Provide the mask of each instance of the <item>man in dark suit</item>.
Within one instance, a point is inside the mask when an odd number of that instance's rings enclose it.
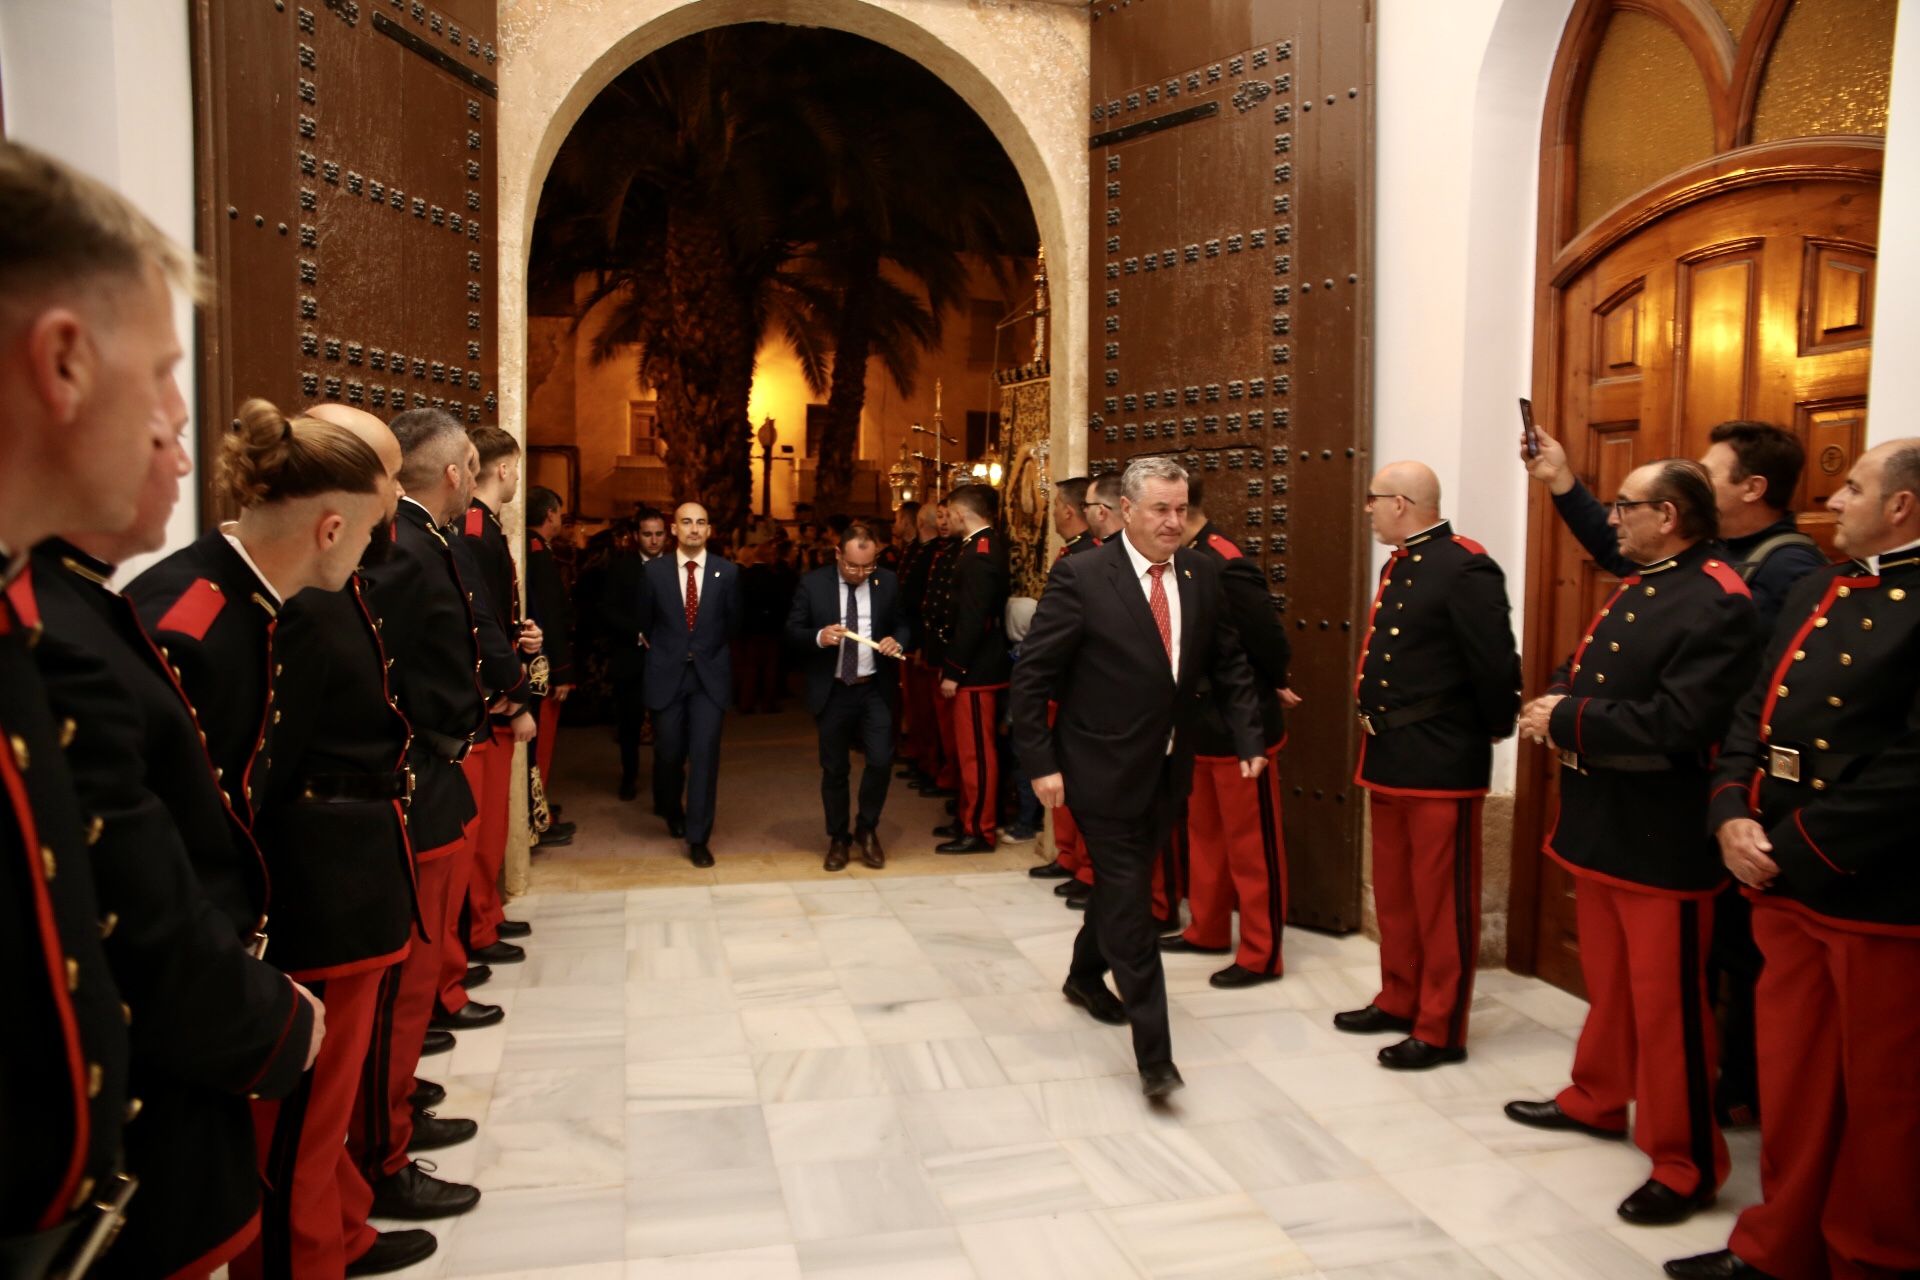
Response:
[[[637,512],[632,546],[617,549],[609,566],[602,617],[611,645],[609,673],[613,689],[621,763],[620,800],[633,800],[638,796],[639,753],[645,734],[645,708],[644,689],[645,651],[638,624],[637,607],[644,583],[645,566],[666,554],[669,542],[666,517],[648,506]]]
[[[666,817],[672,835],[686,838],[690,861],[700,868],[714,865],[708,845],[714,818],[721,722],[731,698],[731,641],[741,621],[737,566],[707,549],[711,528],[707,510],[698,503],[683,503],[675,512],[676,551],[646,565],[638,605],[640,635],[647,646],[643,696],[655,724],[654,790],[656,810]]]
[[[855,523],[842,532],[835,564],[808,572],[794,595],[786,626],[789,644],[806,651],[806,699],[819,731],[823,802],[830,844],[823,866],[828,871],[844,870],[856,844],[864,865],[879,870],[886,862],[876,831],[888,787],[893,751],[893,710],[908,632],[895,573],[877,566],[879,547],[870,529]],[[849,837],[850,747],[857,733],[865,759],[859,790],[858,821]],[[849,638],[853,634],[877,643],[878,651]]]
[[[1097,551],[1057,561],[1012,675],[1012,718],[1017,752],[1032,770],[1034,791],[1044,805],[1071,802],[1097,872],[1085,923],[1078,934],[1063,994],[1103,1023],[1130,1024],[1145,1094],[1161,1098],[1184,1085],[1172,1059],[1165,987],[1150,901],[1152,865],[1193,778],[1195,730],[1209,689],[1232,738],[1243,778],[1257,778],[1267,765],[1253,679],[1228,611],[1216,559],[1185,547],[1187,472],[1168,457],[1142,457],[1129,464],[1123,486],[1124,535]],[[1116,999],[1103,982],[1106,969],[1113,969],[1122,999]],[[1059,701],[1057,722],[1048,724],[1048,699]]]

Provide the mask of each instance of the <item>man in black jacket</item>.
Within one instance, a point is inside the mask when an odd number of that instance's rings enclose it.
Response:
[[[547,693],[538,699],[537,732],[532,759],[545,787],[551,789],[553,761],[562,708],[575,687],[573,619],[570,597],[551,548],[562,527],[565,511],[562,497],[552,490],[538,485],[528,491],[527,613],[542,634],[542,655],[547,661]]]
[[[667,552],[671,544],[665,515],[646,506],[636,513],[633,545],[616,548],[608,565],[600,620],[610,646],[609,675],[612,686],[621,769],[618,797],[628,801],[638,797],[639,753],[646,733],[647,713],[644,691],[646,652],[639,620],[639,601],[644,588],[644,566]]]
[[[1146,457],[1129,464],[1124,484],[1125,536],[1093,553],[1057,561],[1013,672],[1012,711],[1016,748],[1032,773],[1035,795],[1047,806],[1072,803],[1096,868],[1095,884],[1062,993],[1103,1022],[1130,1026],[1146,1095],[1161,1098],[1184,1084],[1172,1060],[1164,979],[1150,904],[1153,860],[1167,837],[1178,799],[1191,790],[1195,733],[1209,690],[1226,720],[1244,778],[1256,779],[1267,766],[1252,678],[1231,619],[1214,560],[1184,548],[1187,472],[1168,458]],[[1123,999],[1115,1000],[1103,979],[1112,968]],[[1057,722],[1048,725],[1048,700],[1059,702]]]
[[[993,523],[998,511],[998,493],[982,484],[963,486],[949,495],[948,510],[962,535],[954,556],[951,627],[942,651],[940,696],[952,704],[954,749],[958,767],[959,793],[954,823],[942,833],[951,837],[935,849],[941,854],[970,854],[990,851],[995,847],[999,793],[998,731],[1000,694],[1007,688],[1012,663],[1003,624],[1010,587],[1010,568],[1005,536]]]

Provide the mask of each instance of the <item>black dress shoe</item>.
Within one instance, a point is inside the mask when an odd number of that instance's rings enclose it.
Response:
[[[1682,1194],[1656,1180],[1650,1179],[1618,1205],[1617,1212],[1622,1219],[1634,1225],[1661,1226],[1684,1222],[1697,1211],[1711,1207],[1716,1201],[1715,1192],[1704,1182],[1700,1191],[1690,1196]]]
[[[1163,935],[1158,938],[1158,949],[1163,952],[1172,953],[1210,955],[1221,955],[1231,953],[1232,947],[1204,947],[1192,942],[1182,934]]]
[[[1140,1068],[1143,1094],[1150,1099],[1161,1099],[1184,1087],[1184,1081],[1175,1065],[1171,1061],[1146,1065]]]
[[[482,963],[493,965],[522,963],[526,957],[525,949],[513,943],[497,939],[493,944],[470,952],[468,958],[471,963]]]
[[[1122,1002],[1106,986],[1104,980],[1094,984],[1084,985],[1069,977],[1062,987],[1063,994],[1069,1002],[1086,1010],[1095,1020],[1111,1025],[1127,1025],[1128,1021]]]
[[[714,858],[708,846],[703,843],[689,845],[688,850],[689,859],[693,866],[703,868],[711,868],[714,864]]]
[[[1504,1106],[1504,1115],[1517,1123],[1541,1129],[1575,1131],[1610,1140],[1618,1140],[1627,1137],[1625,1130],[1610,1130],[1580,1122],[1563,1111],[1556,1100],[1538,1101],[1512,1101]]]
[[[424,1057],[450,1052],[455,1046],[456,1038],[447,1030],[430,1028],[425,1035],[421,1052]]]
[[[1073,873],[1056,861],[1030,868],[1027,873],[1031,879],[1063,879],[1071,877]]]
[[[496,930],[498,937],[510,939],[529,936],[532,932],[532,926],[526,922],[507,919],[501,921]]]
[[[1091,884],[1075,879],[1068,879],[1055,886],[1053,890],[1055,895],[1063,898],[1082,897],[1090,895],[1092,888]]]
[[[416,1077],[413,1090],[408,1099],[410,1106],[416,1111],[435,1106],[444,1101],[447,1095],[444,1087],[437,1083],[420,1079]]]
[[[412,1116],[413,1132],[408,1144],[408,1151],[424,1151],[441,1149],[469,1141],[478,1133],[477,1121],[464,1118],[443,1118],[428,1110],[416,1109]]]
[[[1234,963],[1210,975],[1209,982],[1212,987],[1223,989],[1239,989],[1277,981],[1283,976],[1279,973],[1263,973]]]
[[[835,836],[831,841],[823,863],[823,869],[828,872],[836,872],[846,869],[851,855],[851,842],[846,836]]]
[[[1339,1031],[1358,1034],[1396,1032],[1409,1036],[1414,1028],[1410,1019],[1389,1014],[1371,1003],[1363,1009],[1336,1013],[1333,1019],[1333,1026]]]
[[[680,839],[684,837],[686,828],[684,818],[668,818],[667,823],[670,836],[675,839]]]
[[[471,990],[483,985],[491,979],[492,973],[491,967],[485,964],[469,965],[461,981],[463,988]]]
[[[1448,1048],[1431,1044],[1413,1037],[1383,1048],[1377,1056],[1381,1065],[1390,1069],[1408,1071],[1429,1069],[1437,1066],[1466,1060],[1468,1051],[1463,1047]]]
[[[1746,1263],[1729,1250],[1724,1250],[1668,1261],[1663,1266],[1664,1274],[1679,1280],[1776,1280],[1772,1276]]]
[[[617,794],[620,801],[632,801],[637,799],[638,793],[637,782],[624,778],[619,785]]]
[[[372,1216],[410,1220],[427,1220],[458,1215],[469,1211],[478,1203],[481,1193],[476,1187],[448,1181],[432,1176],[430,1162],[412,1161],[399,1171],[381,1179],[373,1185]]]
[[[919,793],[930,798],[953,798],[957,796],[957,792],[952,788],[942,787],[936,784],[931,784],[915,788]]]
[[[885,868],[886,854],[875,830],[863,827],[856,830],[854,841],[855,847],[859,852],[862,864],[870,869],[880,870]]]
[[[437,1239],[423,1228],[378,1232],[374,1244],[358,1258],[345,1267],[344,1274],[349,1277],[384,1274],[410,1267],[433,1255],[437,1248]]]
[[[953,821],[932,828],[931,835],[944,839],[957,839],[965,833],[957,821]]]
[[[485,1004],[475,1001],[470,1001],[452,1013],[436,1011],[429,1024],[432,1028],[457,1031],[479,1029],[497,1024],[504,1019],[505,1013],[501,1006]]]
[[[555,829],[550,827],[548,831],[539,834],[533,845],[535,850],[568,846],[573,842],[572,824],[563,824],[569,829],[559,834],[555,834]]]
[[[995,842],[979,836],[963,835],[934,847],[936,853],[954,855],[990,852],[996,848]]]
[[[1152,922],[1157,936],[1165,936],[1171,934],[1181,934],[1185,927],[1177,913],[1173,917],[1164,919],[1159,917],[1153,917]]]
[[[550,811],[550,823],[546,831],[542,833],[542,840],[570,840],[577,832],[577,824],[572,822],[564,822],[559,820],[557,814]]]
[[[1063,900],[1066,907],[1071,910],[1086,911],[1090,902],[1091,893],[1067,897]]]

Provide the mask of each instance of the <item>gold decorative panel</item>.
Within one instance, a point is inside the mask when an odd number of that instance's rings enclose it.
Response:
[[[1706,84],[1692,56],[1673,29],[1660,20],[1634,11],[1614,14],[1595,61],[1581,111],[1576,205],[1579,225],[1584,228],[1623,200],[1667,175],[1715,154],[1714,131]]]
[[[1771,52],[1755,110],[1752,135],[1755,142],[1834,134],[1886,134],[1893,41],[1897,5],[1889,0],[1794,0]]]
[[[1802,354],[1864,346],[1871,344],[1875,254],[1863,246],[1810,239],[1806,244],[1799,310],[1801,321],[1800,350]]]
[[[1713,5],[1725,22],[1733,38],[1738,42],[1743,34],[1757,4],[1757,0],[1710,0]]]
[[[1004,394],[1003,464],[1005,480],[1003,515],[1009,535],[1013,595],[1039,597],[1050,565],[1047,554],[1053,496],[1049,460],[1051,433],[1050,410],[1050,383],[1043,366],[1041,375],[1009,383]]]
[[[1757,255],[1749,250],[1683,264],[1681,280],[1685,348],[1681,424],[1690,437],[1701,435],[1714,423],[1746,416],[1747,391],[1756,317]]]

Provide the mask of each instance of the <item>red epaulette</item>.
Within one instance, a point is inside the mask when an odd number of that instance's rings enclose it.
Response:
[[[464,532],[466,536],[474,538],[482,537],[484,530],[484,516],[480,507],[472,506],[467,510],[464,526]]]
[[[203,639],[209,629],[226,604],[226,599],[218,585],[205,578],[195,580],[157,622],[155,629],[184,635],[195,640]]]
[[[976,540],[975,547],[976,554],[984,555],[989,554],[989,539],[983,535]]]
[[[1243,552],[1232,540],[1219,533],[1209,534],[1207,541],[1209,549],[1223,558],[1229,560],[1243,557]]]
[[[1718,583],[1726,594],[1751,598],[1750,588],[1737,571],[1720,559],[1708,559],[1702,566],[1704,573]]]
[[[1476,555],[1487,555],[1486,548],[1475,540],[1456,534],[1452,539],[1469,552]]]
[[[546,551],[546,543],[538,534],[530,535],[529,544],[530,551]]]
[[[31,579],[31,566],[27,565],[5,589],[5,594],[20,624],[30,630],[38,629],[41,625],[37,601]],[[0,635],[5,633],[4,614],[0,614]]]

